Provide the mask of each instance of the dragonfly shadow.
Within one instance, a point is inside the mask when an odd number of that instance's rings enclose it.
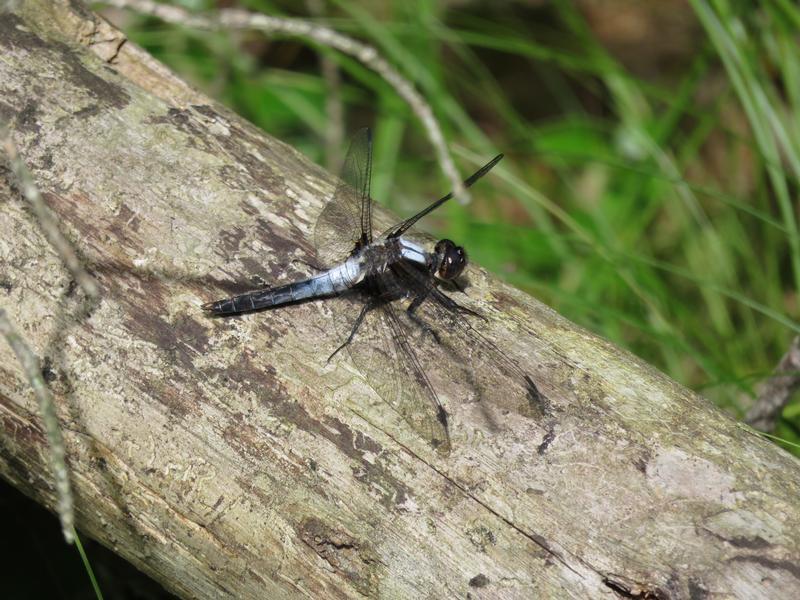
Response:
[[[447,294],[464,293],[470,283],[463,273],[468,261],[465,250],[448,239],[438,240],[431,251],[409,231],[417,221],[454,197],[450,192],[414,215],[377,234],[372,214],[377,211],[370,193],[372,166],[372,135],[368,128],[355,134],[342,167],[340,181],[316,221],[313,238],[317,259],[327,269],[313,276],[208,303],[202,308],[215,315],[226,316],[306,302],[314,299],[348,295],[357,301],[340,303],[331,311],[340,337],[352,361],[373,389],[419,436],[439,451],[450,451],[450,436],[447,413],[441,397],[479,399],[512,395],[517,403],[526,404],[526,376],[513,361],[467,321],[481,316],[459,304]],[[499,154],[464,181],[465,188],[473,185],[503,158]],[[497,431],[498,425],[488,405],[479,404],[487,430]],[[513,375],[508,384],[501,388],[504,373]]]

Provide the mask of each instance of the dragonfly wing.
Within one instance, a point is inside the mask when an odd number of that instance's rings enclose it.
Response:
[[[438,336],[442,351],[448,354],[451,361],[461,365],[476,399],[481,400],[503,390],[502,397],[518,411],[527,414],[541,414],[547,410],[546,400],[537,387],[531,375],[523,369],[508,351],[503,351],[481,331],[485,318],[478,313],[460,305],[437,287],[434,279],[427,277],[412,266],[404,263],[398,263],[396,269],[406,288],[426,297],[416,312],[420,321],[428,325]]]
[[[314,231],[314,241],[318,259],[322,266],[329,267],[339,263],[351,254],[357,243],[361,240],[372,241],[370,188],[372,163],[372,139],[370,130],[366,128],[359,131],[353,138],[345,159],[336,188],[317,220]]]
[[[344,302],[351,303],[350,309],[341,312],[350,316],[340,320],[339,334],[345,339],[349,335],[359,309],[367,302],[376,302],[375,306],[366,313],[347,350],[353,364],[362,374],[367,382],[390,408],[397,415],[419,436],[442,453],[450,452],[450,444],[446,413],[427,372],[428,365],[421,362],[421,356],[427,361],[434,357],[435,348],[430,347],[430,342],[422,338],[420,331],[404,312],[397,301],[392,301],[391,277],[369,281],[366,290],[355,290],[340,298]]]

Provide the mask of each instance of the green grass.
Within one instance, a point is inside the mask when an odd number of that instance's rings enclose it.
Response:
[[[533,294],[566,316],[629,349],[740,417],[759,380],[768,375],[800,328],[797,289],[800,279],[800,243],[795,205],[800,174],[800,55],[797,51],[800,10],[787,0],[760,3],[698,0],[690,2],[700,31],[696,49],[647,78],[637,77],[606,50],[571,2],[560,1],[540,10],[483,6],[484,13],[447,11],[441,3],[388,0],[377,5],[336,0],[328,5],[327,25],[371,43],[416,84],[433,107],[465,174],[498,151],[508,154],[500,168],[475,188],[473,203],[467,208],[452,204],[424,224],[431,230],[468,243],[473,259]],[[155,19],[132,16],[123,26],[130,37],[187,78],[272,134],[290,142],[323,164],[326,89],[310,47],[296,40],[271,41],[256,33],[197,32],[165,25]],[[330,53],[345,75],[342,91],[350,130],[369,123],[376,131],[375,197],[404,215],[441,194],[446,187],[418,122],[385,82],[349,58]],[[796,444],[800,427],[800,409],[789,405],[777,433]],[[270,14],[299,14],[296,3],[250,1],[240,4]],[[211,2],[195,1],[191,8],[211,9]],[[271,44],[268,51],[252,52],[255,44]]]
[[[97,600],[103,600],[103,596],[87,555],[85,551],[77,531],[73,529],[75,545],[79,553],[83,565],[86,570],[89,579],[94,593]]]

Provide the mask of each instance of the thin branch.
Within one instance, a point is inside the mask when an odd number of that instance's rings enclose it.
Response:
[[[463,203],[468,202],[469,198],[448,149],[441,129],[432,109],[411,83],[382,57],[375,48],[331,29],[300,19],[277,17],[253,13],[237,9],[223,9],[216,12],[210,17],[192,14],[179,7],[156,3],[151,0],[104,0],[105,4],[153,16],[167,22],[191,28],[209,30],[232,29],[254,29],[270,34],[283,34],[311,39],[317,43],[335,49],[356,59],[382,77],[411,108],[423,125],[436,152],[442,171],[450,181],[454,195]]]
[[[338,157],[344,142],[344,108],[342,99],[341,78],[339,68],[336,62],[323,52],[318,53],[322,73],[326,86],[325,108],[328,122],[325,138],[325,148],[326,166],[329,171],[334,171],[340,166]],[[317,17],[324,15],[324,6],[321,0],[307,0],[306,5],[311,15]]]
[[[771,377],[761,384],[758,398],[747,414],[745,421],[752,426],[763,431],[772,431],[781,412],[785,406],[800,387],[800,336],[796,336],[793,340],[789,348],[780,361]]]
[[[5,310],[0,309],[0,332],[16,355],[39,403],[39,407],[50,449],[50,461],[55,480],[55,486],[57,494],[57,510],[61,522],[63,534],[68,544],[74,541],[74,522],[73,503],[68,471],[65,460],[65,448],[53,400],[48,387],[43,377],[39,360],[16,331],[7,316]]]
[[[84,268],[70,243],[59,230],[57,223],[49,209],[43,200],[30,172],[19,155],[7,127],[0,126],[0,145],[5,152],[10,167],[16,179],[20,190],[33,209],[39,225],[50,243],[71,273],[74,279],[91,301],[99,298],[99,290],[95,281]]]

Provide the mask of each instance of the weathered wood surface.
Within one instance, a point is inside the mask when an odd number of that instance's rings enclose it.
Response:
[[[632,356],[563,319],[540,303],[470,266],[468,302],[490,316],[489,334],[531,374],[550,403],[546,414],[529,411],[497,389],[477,404],[443,393],[451,421],[452,451],[439,455],[388,411],[344,355],[326,366],[325,357],[339,343],[327,326],[336,301],[311,303],[230,320],[204,319],[199,304],[229,293],[256,275],[270,281],[296,274],[291,261],[313,257],[309,233],[332,184],[331,177],[288,146],[270,138],[182,83],[77,3],[41,1],[0,18],[0,118],[11,120],[14,138],[52,208],[102,287],[102,300],[87,318],[79,318],[81,297],[4,172],[0,178],[0,302],[45,362],[64,428],[80,527],[183,596],[203,598],[359,597],[410,598],[428,597],[543,598],[550,597],[789,598],[800,591],[800,462],[778,448],[746,431],[705,401]],[[50,507],[54,501],[43,436],[32,395],[9,349],[0,342],[0,474]]]

